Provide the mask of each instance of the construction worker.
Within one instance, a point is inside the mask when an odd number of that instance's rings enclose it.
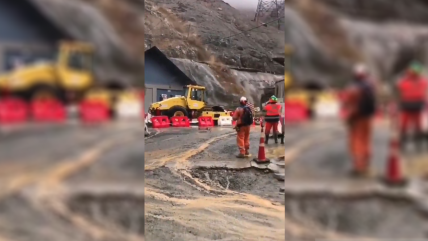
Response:
[[[399,107],[400,112],[399,117],[399,124],[401,145],[403,148],[408,139],[407,137],[409,129],[413,126],[415,135],[414,136],[416,143],[421,147],[424,137],[422,127],[422,117],[426,102],[426,95],[428,88],[428,81],[422,76],[423,66],[416,62],[411,65],[406,74],[398,83]]]
[[[237,122],[235,128],[237,132],[237,143],[239,150],[239,154],[235,157],[240,158],[250,157],[249,151],[250,145],[250,140],[249,142],[250,134],[250,129],[253,122],[253,113],[251,109],[248,105],[247,98],[242,96],[240,99],[240,105],[235,111],[233,116],[233,120]]]
[[[277,97],[273,95],[265,106],[264,109],[266,111],[265,120],[266,125],[265,128],[265,144],[268,144],[269,135],[272,128],[273,126],[273,134],[276,145],[278,142],[278,124],[280,120],[281,106],[277,101]]]
[[[368,78],[368,73],[366,68],[363,64],[359,64],[354,67],[354,79],[350,86],[345,90],[344,103],[345,113],[344,117],[347,124],[349,135],[349,146],[353,164],[353,169],[351,174],[357,176],[364,176],[369,174],[369,163],[371,156],[371,144],[372,122],[373,117],[376,111],[376,99],[374,87]]]

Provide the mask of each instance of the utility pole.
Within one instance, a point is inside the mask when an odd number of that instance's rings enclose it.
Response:
[[[276,17],[278,18],[277,25],[278,23],[277,27],[278,25],[278,30],[280,30],[280,23],[279,14],[280,16],[279,11],[279,9],[278,0],[274,0],[276,12]]]
[[[258,0],[257,9],[256,7],[255,16],[253,21],[254,21],[258,24],[261,17],[268,16],[275,17],[273,18],[278,18],[278,29],[280,29],[280,26],[281,22],[279,18],[280,18],[280,12],[283,8],[280,6],[284,6],[285,2],[284,0]]]

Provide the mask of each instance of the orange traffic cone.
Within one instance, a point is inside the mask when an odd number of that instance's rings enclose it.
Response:
[[[258,164],[265,164],[270,163],[270,160],[266,158],[265,151],[265,141],[263,133],[260,138],[259,150],[258,153],[258,158],[255,158],[252,160]]]
[[[390,151],[387,163],[386,177],[385,178],[386,184],[393,186],[402,186],[406,184],[407,182],[406,178],[404,177],[402,165],[402,161],[400,160],[399,147],[399,143],[398,138],[393,138],[393,139],[390,144]]]

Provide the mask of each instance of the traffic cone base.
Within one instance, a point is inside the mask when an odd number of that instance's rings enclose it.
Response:
[[[254,158],[253,161],[258,164],[269,164],[270,162],[270,160],[266,158],[267,159],[261,160],[257,159],[259,158]]]
[[[390,144],[390,152],[386,168],[386,174],[384,179],[385,183],[389,186],[397,186],[395,187],[405,186],[407,183],[407,181],[403,174],[402,161],[398,152],[399,148],[399,143],[395,137],[394,139]]]
[[[265,144],[264,135],[262,134],[260,138],[260,142],[259,146],[258,157],[253,159],[254,162],[258,164],[266,164],[270,163],[270,160],[266,158],[265,153]]]
[[[392,181],[387,178],[384,178],[380,181],[383,181],[384,184],[391,187],[404,187],[408,184],[408,180],[404,179],[399,180],[395,181]]]

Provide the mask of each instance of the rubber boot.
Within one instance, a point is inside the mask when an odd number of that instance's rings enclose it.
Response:
[[[416,147],[419,152],[423,151],[424,143],[424,138],[423,133],[415,133],[414,138],[415,145]]]
[[[268,134],[265,134],[265,144],[268,144],[269,136]]]
[[[276,133],[274,133],[274,138],[275,144],[278,144],[278,134]]]

